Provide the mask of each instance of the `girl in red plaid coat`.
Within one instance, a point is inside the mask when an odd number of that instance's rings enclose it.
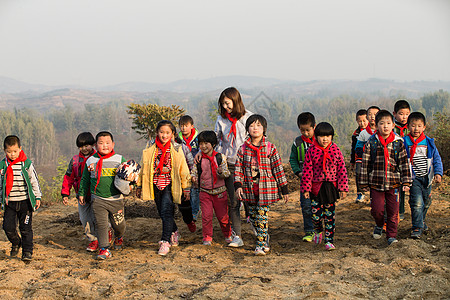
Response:
[[[255,255],[264,255],[270,250],[268,230],[268,214],[271,204],[278,201],[282,197],[287,203],[288,197],[287,180],[285,176],[280,156],[275,146],[266,140],[265,134],[267,127],[267,121],[262,115],[251,115],[246,122],[246,130],[250,136],[239,149],[237,155],[234,183],[238,198],[245,201],[249,204],[250,221],[256,236],[256,244]]]

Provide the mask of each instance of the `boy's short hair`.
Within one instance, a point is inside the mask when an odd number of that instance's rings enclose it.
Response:
[[[356,114],[356,118],[360,116],[367,115],[367,110],[363,109],[359,109],[361,110],[358,110]]]
[[[171,129],[174,135],[176,134],[176,128],[174,124],[171,121],[167,120],[162,120],[157,123],[156,130],[156,134],[162,126],[169,126]]]
[[[211,144],[213,148],[218,144],[218,140],[215,132],[210,130],[206,130],[199,133],[198,138],[198,142],[200,143],[202,142],[209,143]]]
[[[267,121],[262,115],[256,114],[252,114],[247,120],[245,126],[246,131],[248,132],[249,130],[250,125],[257,121],[261,122],[260,123],[263,127],[263,135],[267,134],[266,133],[267,127]]]
[[[98,142],[99,138],[105,136],[109,136],[114,143],[113,135],[110,132],[106,131],[102,131],[98,133],[97,134],[95,140],[96,144]]]
[[[399,110],[403,109],[406,109],[411,110],[409,103],[405,100],[403,99],[397,100],[394,106],[394,111],[396,114]]]
[[[394,117],[391,112],[390,112],[386,110],[381,110],[376,114],[375,118],[375,122],[377,126],[379,122],[382,118],[386,117],[390,117],[393,123],[394,121]]]
[[[382,110],[377,106],[373,105],[374,106],[370,106],[366,111],[366,114],[368,114],[368,111],[372,109],[377,109],[378,111]]]
[[[80,148],[86,145],[93,145],[97,142],[96,141],[93,136],[90,132],[83,132],[79,134],[76,140],[76,144],[78,148]]]
[[[420,112],[412,112],[408,117],[407,124],[410,124],[412,121],[417,120],[422,120],[425,126],[426,124],[426,119],[424,115]]]
[[[316,136],[330,136],[334,137],[334,130],[333,126],[329,123],[325,122],[321,122],[315,127],[314,134]]]
[[[4,140],[4,149],[8,149],[6,148],[16,145],[20,148],[21,147],[20,138],[15,135],[8,135]]]
[[[315,122],[315,118],[313,114],[309,112],[302,112],[304,113],[300,113],[297,118],[297,124],[299,128],[301,124],[302,125],[309,125],[312,127],[316,126]]]
[[[194,121],[192,117],[188,115],[184,115],[180,117],[179,122],[179,126],[183,125],[188,124],[194,125]]]

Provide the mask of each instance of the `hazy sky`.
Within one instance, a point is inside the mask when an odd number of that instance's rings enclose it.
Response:
[[[320,79],[366,79],[372,77],[400,80],[450,80],[450,0],[326,0],[259,1],[135,0],[0,0],[0,75],[28,82],[55,85],[63,84],[104,85],[130,81],[142,81],[160,83],[183,79],[199,79],[227,75],[246,75],[305,81]]]

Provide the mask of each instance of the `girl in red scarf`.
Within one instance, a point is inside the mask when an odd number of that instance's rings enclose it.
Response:
[[[345,198],[348,191],[348,186],[347,173],[342,153],[336,144],[332,142],[334,130],[330,123],[322,122],[317,125],[315,129],[315,140],[312,145],[308,150],[305,156],[301,186],[301,190],[305,198],[311,198],[312,216],[314,227],[314,234],[313,241],[318,244],[324,240],[326,250],[334,250],[335,214],[335,204],[339,198]]]

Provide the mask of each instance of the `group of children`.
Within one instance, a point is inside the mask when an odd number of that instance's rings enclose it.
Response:
[[[75,141],[80,152],[72,158],[65,175],[61,192],[63,203],[67,205],[71,187],[75,190],[78,201],[78,211],[84,232],[89,241],[87,251],[98,252],[97,259],[106,259],[112,256],[111,249],[121,250],[126,226],[124,214],[124,195],[128,195],[135,185],[137,198],[154,201],[163,224],[158,254],[164,256],[169,253],[171,247],[178,246],[180,237],[174,214],[177,205],[189,230],[195,233],[198,214],[201,209],[203,245],[210,246],[213,240],[213,217],[215,213],[227,246],[240,248],[245,244],[242,238],[240,213],[241,201],[246,204],[250,225],[256,238],[254,255],[266,255],[270,250],[270,236],[268,230],[268,215],[271,205],[281,199],[288,201],[287,181],[277,148],[266,138],[267,124],[265,117],[246,111],[238,90],[232,87],[224,90],[218,100],[218,116],[214,131],[196,131],[191,116],[184,116],[179,119],[180,134],[171,121],[163,120],[157,124],[155,139],[143,150],[140,165],[132,160],[127,161],[114,151],[114,140],[112,134],[106,131],[99,132],[95,138],[88,132],[81,133]],[[389,245],[396,242],[399,207],[402,214],[401,194],[409,190],[412,221],[412,238],[419,238],[427,228],[424,222],[431,200],[429,196],[433,179],[439,182],[443,173],[441,160],[433,140],[425,136],[426,120],[420,112],[410,113],[408,102],[401,100],[395,104],[394,115],[375,106],[357,112],[356,119],[359,127],[352,136],[352,162],[357,174],[357,202],[363,201],[365,192],[370,191],[372,214],[375,220],[374,238],[381,238],[384,224]],[[300,200],[305,234],[302,241],[320,243],[324,241],[326,250],[334,250],[335,214],[336,202],[348,194],[348,180],[343,153],[333,141],[334,130],[331,124],[324,122],[317,124],[312,113],[304,112],[298,116],[297,123],[301,134],[293,143],[289,160],[293,171],[301,180]],[[4,142],[6,158],[0,162],[0,192],[4,215],[3,228],[12,245],[10,255],[15,257],[22,246],[22,260],[31,260],[33,251],[32,212],[40,206],[41,193],[33,165],[23,152],[17,136],[7,136]],[[17,222],[21,236],[16,231]]]

